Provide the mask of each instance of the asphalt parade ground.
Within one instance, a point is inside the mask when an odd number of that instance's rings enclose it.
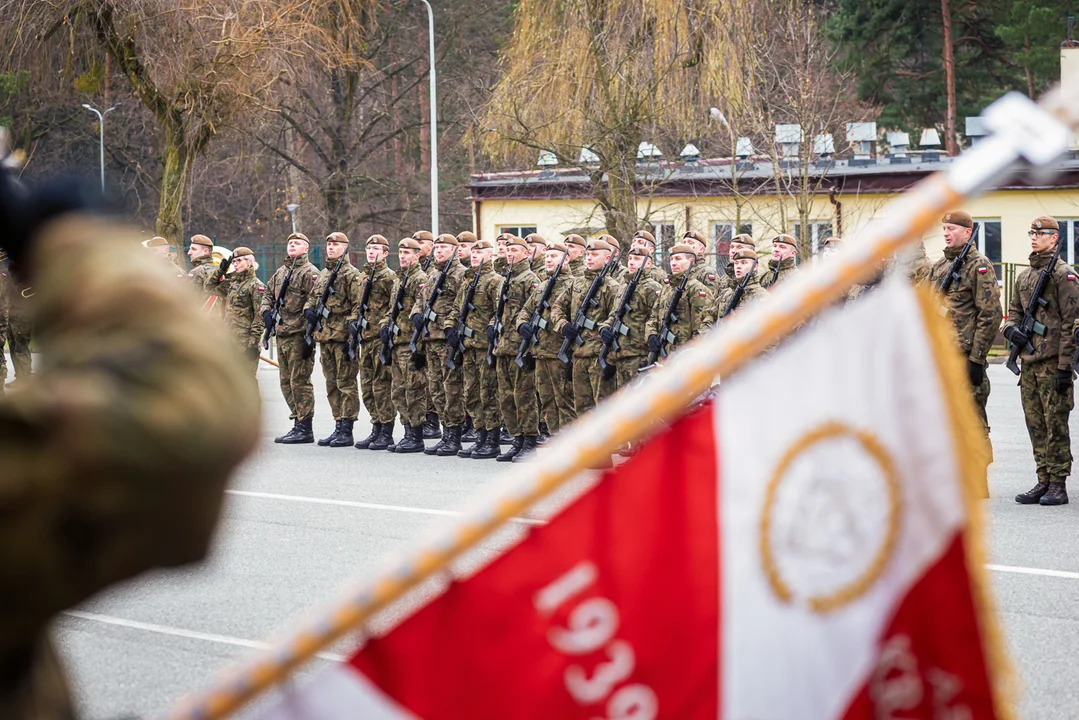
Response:
[[[276,368],[262,363],[259,376],[263,407],[263,436],[257,451],[235,476],[210,560],[195,569],[149,574],[110,591],[59,618],[55,625],[58,644],[67,660],[81,716],[95,720],[161,715],[186,691],[205,687],[229,662],[250,652],[308,611],[334,598],[347,580],[372,571],[386,555],[454,511],[469,496],[494,481],[505,466],[501,463],[358,450],[275,445],[272,438],[289,428],[288,413],[277,386]],[[1017,505],[1012,498],[1036,482],[1015,378],[1000,364],[988,370],[993,387],[989,408],[995,459],[990,469],[991,498],[984,503],[988,518],[990,575],[1013,661],[1022,685],[1021,718],[1079,718],[1079,592],[1079,485],[1072,487],[1073,505],[1057,508]],[[316,365],[316,438],[328,435],[334,424],[322,392],[323,380]],[[493,544],[510,541],[546,512],[543,508],[507,528]],[[350,649],[344,645],[329,650],[306,671],[340,660]],[[370,427],[362,410],[355,437],[366,437]],[[479,562],[494,551],[490,544],[464,564]],[[1079,419],[1072,415],[1073,440],[1079,439]]]

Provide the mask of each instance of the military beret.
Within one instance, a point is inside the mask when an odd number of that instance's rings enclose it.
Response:
[[[477,240],[472,247],[473,250],[477,250],[492,249],[495,247],[494,244],[487,240]],[[460,241],[460,236],[458,236],[458,240]]]
[[[698,231],[687,231],[683,236],[683,240],[692,239],[707,247],[708,243],[704,235]]]
[[[588,241],[586,249],[590,251],[604,251],[613,252],[616,248],[602,239],[606,236],[599,236],[601,237]]]
[[[619,250],[621,247],[621,243],[618,239],[613,236],[609,234],[602,234],[596,239],[604,242],[609,245],[611,245],[614,250]]]
[[[573,245],[577,245],[581,247],[586,247],[587,243],[585,239],[581,236],[577,234],[570,234],[564,237],[564,242],[567,246],[572,244]]]
[[[1032,221],[1031,228],[1037,230],[1047,229],[1055,230],[1059,230],[1059,223],[1054,218],[1047,216],[1039,216]]]
[[[418,251],[422,249],[418,241],[410,237],[411,238],[405,238],[399,241],[398,250],[409,250]]]
[[[568,248],[566,244],[556,241],[548,243],[547,250],[555,250],[559,251],[563,253],[568,253]]]
[[[147,248],[158,247],[164,247],[169,245],[168,240],[160,236],[154,236],[142,244]]]
[[[506,246],[518,246],[526,248],[528,247],[528,243],[524,239],[512,234],[508,234],[504,239]],[[501,235],[499,239],[502,239]]]
[[[973,219],[968,213],[961,211],[952,211],[945,214],[942,219],[942,223],[956,225],[968,228],[973,228]]]
[[[754,260],[758,259],[758,255],[755,251],[744,248],[739,248],[731,253],[729,257],[731,261],[746,259]]]
[[[234,249],[232,253],[232,258],[234,259],[240,257],[249,256],[253,256],[253,253],[251,249],[243,246]]]
[[[511,238],[516,237],[511,233],[500,233],[496,238],[496,243],[499,242],[504,243],[508,242]]]
[[[656,246],[656,242],[655,238],[653,234],[646,230],[641,230],[635,233],[634,238],[639,238],[649,242],[654,249]]]
[[[379,234],[374,234],[366,240],[365,246],[380,245],[384,246],[388,248],[390,247],[389,241],[383,236]]]
[[[460,245],[459,244],[456,236],[452,234],[441,234],[436,238],[434,240],[435,244],[446,244],[456,246]]]
[[[214,244],[212,240],[206,236],[201,234],[197,234],[192,236],[190,241],[192,245],[199,245],[213,248]]]
[[[541,235],[537,233],[531,233],[524,238],[527,244],[540,244],[547,245],[548,241]]]
[[[740,234],[731,238],[730,243],[732,245],[747,245],[754,248],[756,245],[754,239],[749,234]]]
[[[343,243],[347,245],[349,242],[348,236],[343,233],[339,232],[332,232],[326,237],[325,241],[330,242]]]
[[[680,243],[673,246],[669,251],[670,255],[681,254],[689,254],[695,257],[697,253],[696,249],[689,245],[684,243]]]
[[[473,232],[469,231],[463,231],[457,235],[458,243],[473,243],[477,242],[477,236]]]
[[[288,236],[287,240],[297,239],[302,241],[310,245],[310,241],[306,235],[296,232],[298,233],[292,233]]]
[[[631,249],[627,254],[631,256],[652,257],[648,250],[640,247],[636,247]]]
[[[774,244],[778,243],[790,245],[791,246],[797,248],[797,240],[792,236],[788,234],[780,234],[773,238],[772,243]]]
[[[827,248],[838,247],[842,242],[840,238],[835,236],[828,236],[821,244],[821,248]]]
[[[421,230],[422,231],[417,231],[412,235],[412,239],[419,241],[424,241],[433,242],[434,238],[433,234],[429,231]]]

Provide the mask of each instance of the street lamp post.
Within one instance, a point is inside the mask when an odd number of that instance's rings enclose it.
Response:
[[[429,28],[430,104],[430,138],[431,160],[431,233],[437,237],[439,233],[438,224],[438,195],[437,116],[436,89],[435,55],[434,22],[433,10],[428,0],[422,0],[427,10],[429,22]]]
[[[103,194],[105,191],[105,172],[104,149],[104,116],[110,112],[118,108],[119,104],[114,105],[102,112],[91,105],[83,103],[82,107],[95,113],[99,119],[99,147],[100,165],[101,189]]]
[[[292,230],[292,234],[297,232],[296,226],[295,213],[299,206],[298,204],[294,203],[290,203],[286,205],[286,209],[290,214],[291,218]]]

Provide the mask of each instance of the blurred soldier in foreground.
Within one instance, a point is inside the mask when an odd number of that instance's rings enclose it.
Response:
[[[115,583],[155,568],[181,565],[204,558],[218,519],[227,478],[254,446],[258,433],[258,395],[223,329],[200,312],[187,287],[171,282],[167,271],[150,254],[129,251],[139,243],[137,232],[82,211],[91,204],[84,192],[70,184],[53,184],[29,195],[15,188],[0,168],[0,247],[33,288],[32,311],[42,358],[40,371],[20,392],[0,401],[0,612],[0,716],[6,720],[49,720],[73,717],[62,672],[45,628],[51,617]]]

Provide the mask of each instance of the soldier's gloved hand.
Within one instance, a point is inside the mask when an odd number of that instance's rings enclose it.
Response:
[[[967,363],[968,376],[972,387],[979,387],[984,378],[985,369],[984,366],[975,362],[968,360]]]
[[[359,337],[361,329],[361,326],[359,320],[353,320],[348,323],[347,330],[350,335],[354,337]]]
[[[379,336],[382,343],[389,343],[391,340],[391,330],[389,325],[381,327],[379,331]]]
[[[496,331],[494,325],[489,325],[486,329],[486,336],[489,343],[494,343],[496,338]]]
[[[526,322],[519,325],[517,329],[519,334],[523,340],[531,340],[534,335],[534,328],[530,322]]]
[[[413,325],[416,329],[421,329],[423,324],[422,317],[422,313],[416,313],[411,316],[411,321]]]
[[[1073,385],[1073,373],[1071,369],[1058,369],[1056,372],[1055,383],[1057,393],[1064,394],[1069,392]]]
[[[1003,333],[1006,339],[1010,341],[1014,345],[1018,346],[1021,348],[1026,346],[1029,341],[1029,337],[1016,326],[1010,326],[1005,329]]]
[[[572,341],[576,340],[579,335],[579,330],[574,323],[567,323],[562,329],[562,334],[565,339]]]
[[[309,308],[304,311],[304,316],[307,321],[311,323],[317,322],[318,317],[316,312],[315,312],[314,308]]]
[[[605,327],[601,327],[599,331],[600,336],[604,344],[611,344],[615,336],[614,332],[611,328]]]
[[[451,326],[451,327],[445,329],[445,335],[448,345],[452,348],[458,347],[460,338],[456,328]]]
[[[262,318],[265,326],[268,327],[273,323],[273,310],[268,309],[262,312]]]
[[[660,351],[661,347],[660,337],[655,334],[648,336],[647,345],[651,353],[657,353]]]

